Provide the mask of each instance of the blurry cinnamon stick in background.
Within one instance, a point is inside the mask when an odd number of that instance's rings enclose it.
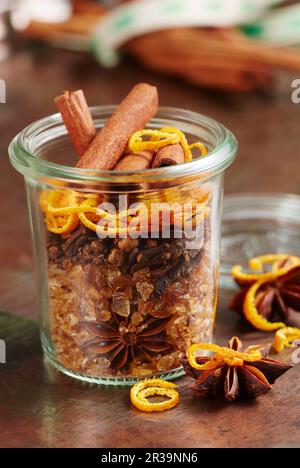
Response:
[[[233,29],[224,30],[214,29],[202,29],[176,29],[149,34],[136,38],[126,45],[126,49],[136,56],[140,61],[149,67],[182,77],[193,83],[210,87],[233,89],[237,91],[247,91],[268,86],[272,81],[274,67],[281,68],[300,70],[300,54],[297,50],[289,49],[276,49],[245,37],[240,32]]]
[[[275,48],[254,39],[247,37],[236,28],[177,28],[155,32],[134,38],[123,46],[123,51],[133,56],[146,66],[168,74],[177,76],[200,86],[235,91],[250,91],[268,87],[273,80],[276,68],[300,71],[300,52],[296,49],[290,48]],[[45,40],[57,46],[82,50],[89,50],[89,39],[94,27],[104,16],[106,12],[105,8],[91,1],[83,2],[79,0],[74,2],[74,14],[68,21],[57,24],[49,24],[33,22],[22,34],[29,37]]]

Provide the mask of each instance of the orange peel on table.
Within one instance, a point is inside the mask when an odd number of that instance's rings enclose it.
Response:
[[[213,370],[219,367],[224,364],[234,367],[238,367],[243,366],[245,361],[249,363],[258,361],[262,359],[262,355],[258,348],[254,347],[247,352],[241,353],[243,352],[236,351],[229,348],[219,346],[215,344],[200,343],[198,344],[194,344],[190,346],[187,352],[187,355],[189,363],[194,369],[201,371]],[[198,364],[196,358],[195,353],[200,350],[205,351],[210,351],[215,353],[214,357],[204,364]]]
[[[293,342],[297,340],[300,340],[300,329],[293,327],[286,327],[280,329],[276,332],[272,347],[278,353],[282,352],[283,351],[285,347],[292,348],[296,347],[296,346]]]
[[[160,379],[148,379],[136,383],[130,390],[130,398],[133,405],[140,410],[146,412],[159,412],[167,410],[172,408],[176,406],[179,402],[179,394],[177,390],[177,385]],[[168,399],[162,402],[150,402],[147,398],[154,395],[162,396],[166,396]]]
[[[231,272],[234,279],[241,285],[250,285],[258,281],[262,281],[264,280],[269,281],[275,279],[280,276],[288,272],[292,267],[296,265],[300,265],[300,259],[299,257],[287,254],[271,254],[255,257],[249,260],[249,266],[250,270],[256,271],[248,273],[243,271],[243,267],[239,265],[236,265],[233,267]],[[267,264],[271,264],[271,271],[267,272],[263,272],[263,267]],[[289,264],[281,267],[279,262],[286,262]]]
[[[267,280],[258,281],[253,284],[248,291],[245,297],[243,307],[244,314],[247,321],[253,325],[257,329],[263,331],[270,332],[275,331],[286,326],[284,322],[270,322],[261,315],[260,315],[256,306],[256,299],[259,289],[270,281],[270,279],[265,279]]]
[[[270,282],[274,281],[279,278],[288,273],[291,269],[300,264],[300,258],[296,256],[287,254],[270,254],[256,257],[249,260],[249,268],[255,272],[245,273],[241,266],[237,265],[232,268],[232,275],[236,282],[242,287],[248,287],[243,303],[243,312],[247,321],[257,329],[262,331],[271,332],[286,327],[286,324],[282,322],[270,322],[259,313],[257,306],[257,300],[259,296],[260,289],[267,285]],[[264,265],[270,265],[270,270],[266,272],[264,270]]]

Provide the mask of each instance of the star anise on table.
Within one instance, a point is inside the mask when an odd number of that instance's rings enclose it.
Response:
[[[282,321],[288,325],[300,328],[300,267],[299,265],[292,268],[286,273],[273,280],[271,280],[260,287],[257,293],[256,298],[255,305],[260,315],[270,322],[277,322]],[[241,284],[242,290],[236,295],[231,303],[230,308],[242,315],[244,314],[243,310],[243,306],[246,295],[251,285],[246,286]]]
[[[80,328],[88,331],[92,338],[83,345],[83,351],[93,356],[105,356],[110,362],[110,367],[116,369],[122,369],[131,361],[136,360],[141,353],[148,361],[157,354],[164,354],[173,350],[173,344],[168,340],[165,328],[170,318],[160,319],[152,317],[145,320],[138,328],[136,332],[129,331],[124,321],[121,323],[115,313],[113,319],[110,323],[86,321],[80,323]]]
[[[243,366],[231,366],[225,363],[221,363],[217,368],[209,370],[201,371],[195,369],[190,365],[188,360],[184,359],[182,363],[187,375],[197,380],[191,388],[200,395],[213,397],[224,396],[229,401],[233,401],[241,397],[246,397],[254,399],[270,391],[274,382],[292,367],[268,358],[264,355],[268,354],[269,347],[264,350],[260,350],[263,356],[261,360],[250,362],[244,361]],[[239,338],[233,337],[229,343],[229,349],[240,352],[242,348],[242,343]],[[198,357],[196,360],[197,364],[204,365],[213,358],[205,357]],[[251,347],[245,350],[244,353],[250,352]]]

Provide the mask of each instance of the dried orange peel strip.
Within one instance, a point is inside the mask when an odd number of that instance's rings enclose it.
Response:
[[[130,398],[133,405],[140,410],[146,412],[152,412],[157,411],[161,412],[174,407],[179,403],[179,394],[177,390],[177,386],[175,384],[159,379],[149,379],[136,383],[131,389],[130,394]],[[150,402],[147,397],[155,395],[166,396],[168,399],[162,402]]]
[[[63,191],[50,191],[48,196],[46,205],[44,205],[44,212],[59,216],[69,215],[73,214],[77,214],[82,211],[88,212],[95,213],[98,202],[96,197],[90,196],[86,196],[86,200],[79,204],[76,199],[81,196],[77,192],[69,190],[65,190]],[[40,199],[43,200],[43,198]]]
[[[98,223],[100,218],[95,216],[96,215],[86,213],[83,211],[79,213],[79,219],[83,225],[87,227],[89,229],[95,232],[97,232],[97,223]]]
[[[264,280],[269,281],[275,279],[280,276],[285,274],[294,266],[300,264],[300,258],[296,256],[285,254],[271,254],[253,258],[249,260],[249,268],[256,271],[261,271],[258,273],[247,273],[243,271],[243,267],[239,265],[235,265],[232,269],[232,274],[233,278],[237,280],[237,282],[247,285],[255,282]],[[271,271],[267,272],[263,272],[263,268],[266,264],[277,265],[277,268],[271,268]],[[279,262],[286,261],[288,262],[288,266],[278,267]]]
[[[296,256],[287,254],[270,254],[266,255],[255,257],[249,260],[249,265],[250,269],[257,270],[262,270],[265,264],[272,264],[285,261],[289,263],[288,265],[281,268],[277,268],[276,273],[283,274],[285,273],[294,266],[300,263],[300,258]]]
[[[61,212],[55,213],[56,206],[67,206],[76,202],[76,192],[69,190],[46,190],[40,193],[40,205],[42,210],[46,216],[46,224],[49,231],[56,234],[66,234],[70,232],[75,229],[78,223],[78,215],[74,212]],[[49,211],[49,207],[53,207],[54,212]]]
[[[79,221],[78,215],[74,214],[71,215],[67,217],[59,217],[48,215],[46,215],[46,221],[47,229],[51,232],[55,234],[66,234],[70,232],[76,228],[78,224],[78,219]]]
[[[146,130],[141,130],[133,134],[129,140],[128,146],[130,151],[134,153],[139,151],[156,150],[172,144],[176,144],[180,142],[180,138],[177,134],[165,132],[158,130],[144,129]],[[143,140],[144,137],[149,137],[151,140]]]
[[[76,228],[79,219],[88,228],[96,232],[100,229],[98,225],[99,220],[103,218],[108,218],[115,220],[122,216],[132,216],[131,211],[123,212],[118,215],[112,215],[103,210],[97,208],[98,198],[97,194],[91,194],[83,195],[71,190],[44,190],[40,196],[40,203],[42,211],[46,213],[46,224],[49,231],[58,234],[65,234],[70,232]],[[117,230],[107,229],[105,233],[115,234]],[[84,202],[78,203],[77,201],[78,198],[84,198]]]
[[[101,219],[110,217],[111,215],[103,210],[101,210],[95,207],[95,200],[91,199],[87,199],[82,202],[79,206],[79,219],[82,223],[84,225],[89,229],[95,232],[98,232],[98,224]]]
[[[200,149],[202,156],[206,155],[207,151],[204,145],[199,142],[189,145],[186,136],[182,131],[175,127],[165,127],[158,130],[144,129],[133,134],[130,139],[128,145],[129,150],[134,153],[139,151],[152,150],[157,150],[169,145],[180,143],[183,149],[185,157],[185,162],[189,162],[193,160],[192,149],[196,148]],[[145,137],[149,137],[149,140],[145,141]]]
[[[243,307],[244,314],[246,319],[257,329],[263,331],[269,332],[277,330],[286,326],[283,322],[270,322],[260,315],[256,306],[256,301],[257,295],[259,290],[262,286],[270,281],[270,278],[255,282],[249,289],[245,297]]]
[[[77,206],[76,200],[77,194],[74,190],[51,190],[48,194],[46,210],[47,212],[52,214],[59,215],[72,214],[72,208],[76,210]],[[64,212],[65,209],[69,210],[69,212]]]
[[[197,143],[190,144],[189,147],[190,150],[195,149],[195,148],[200,150],[201,156],[201,157],[205,157],[203,156],[207,155],[207,150],[205,146],[201,143],[199,142],[195,142]]]
[[[300,340],[300,329],[292,327],[285,327],[287,328],[282,328],[280,329],[276,332],[273,344],[273,349],[278,353],[282,352],[283,351],[285,347],[293,348],[295,345],[293,342],[297,341],[295,340]]]
[[[175,127],[165,127],[160,130],[163,132],[172,134],[177,135],[179,139],[179,143],[180,143],[184,152],[185,158],[185,162],[189,162],[192,161],[192,151],[190,150],[188,142],[186,137],[184,133]]]
[[[49,190],[43,190],[39,195],[39,199],[40,205],[42,212],[46,213],[47,211],[48,206],[49,202],[49,196],[51,191]]]
[[[99,195],[95,194],[85,194],[71,190],[63,189],[65,190],[45,190],[40,193],[40,205],[42,210],[45,214],[46,224],[50,232],[58,234],[65,234],[70,232],[76,228],[79,220],[89,229],[102,235],[128,235],[128,224],[137,217],[141,221],[148,218],[148,210],[151,206],[147,207],[143,203],[127,210],[124,210],[116,214],[112,214],[99,208]],[[100,226],[99,221],[105,218],[109,226]],[[193,216],[199,214],[193,208]],[[203,209],[204,205],[199,208],[200,213]],[[207,193],[206,199],[210,198]]]
[[[91,230],[104,237],[108,235],[112,236],[121,235],[128,235],[128,225],[130,225],[130,220],[137,216],[137,212],[140,211],[139,220],[143,214],[143,205],[132,208],[128,210],[124,210],[117,214],[112,214],[98,208],[89,210],[85,208],[88,207],[90,202],[93,207],[93,200],[85,200],[80,206],[79,218],[82,223]],[[104,226],[99,223],[102,220],[106,221]],[[115,227],[111,227],[112,224]]]
[[[214,344],[200,343],[191,345],[188,350],[187,355],[189,363],[194,369],[202,371],[211,370],[215,369],[221,365],[226,364],[230,366],[242,366],[246,360],[246,362],[254,362],[258,361],[262,359],[262,355],[259,350],[254,348],[249,351],[244,353],[233,350],[229,348],[223,347]],[[205,351],[210,351],[215,353],[214,357],[204,364],[198,364],[196,358],[195,353],[200,350]]]

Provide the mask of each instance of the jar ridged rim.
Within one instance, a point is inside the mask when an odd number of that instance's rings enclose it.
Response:
[[[203,127],[215,134],[216,140],[215,148],[204,157],[195,159],[191,162],[179,165],[139,171],[100,171],[78,168],[59,164],[39,158],[30,148],[30,142],[44,131],[49,133],[52,128],[60,136],[67,133],[60,114],[54,114],[43,118],[30,124],[14,138],[9,147],[9,154],[11,162],[16,169],[25,176],[34,177],[44,176],[62,180],[121,183],[159,182],[183,177],[200,176],[207,179],[225,170],[234,160],[237,150],[237,142],[232,132],[215,120],[199,113],[178,108],[166,107],[160,107],[157,115],[148,125],[157,128],[168,121],[168,126],[174,126],[179,120],[184,125],[190,125],[194,127]],[[116,106],[98,106],[90,108],[94,119],[99,113],[107,118],[114,110]],[[99,118],[94,122],[100,122]],[[102,125],[106,119],[102,119]]]

